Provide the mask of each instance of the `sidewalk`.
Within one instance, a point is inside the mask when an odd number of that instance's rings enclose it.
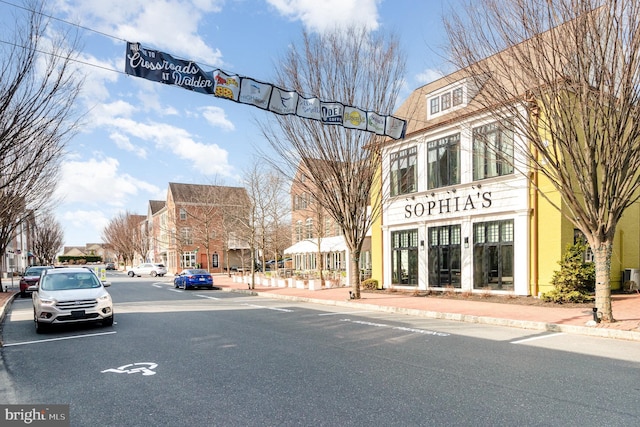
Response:
[[[640,293],[613,295],[612,304],[615,323],[600,323],[593,326],[587,326],[588,321],[593,321],[593,313],[591,308],[545,307],[453,299],[420,297],[400,293],[373,293],[361,292],[361,300],[349,300],[349,287],[315,290],[258,286],[251,292],[246,283],[237,283],[225,275],[215,275],[214,284],[226,291],[249,292],[268,297],[363,309],[407,314],[417,316],[475,323],[479,323],[546,331],[563,332],[627,340],[640,341]]]
[[[613,312],[616,322],[611,324],[601,323],[587,327],[588,322],[594,320],[591,308],[545,307],[439,298],[417,297],[400,293],[373,293],[361,292],[361,300],[349,300],[349,287],[315,290],[256,286],[254,290],[249,290],[247,284],[234,282],[231,277],[224,275],[214,275],[214,283],[224,291],[249,293],[292,301],[306,302],[378,311],[400,313],[431,318],[514,327],[536,330],[571,333],[636,341],[640,341],[640,293],[614,295],[612,300]],[[14,289],[9,288],[9,292],[0,292],[0,321],[2,320],[9,305],[17,293],[17,283]]]

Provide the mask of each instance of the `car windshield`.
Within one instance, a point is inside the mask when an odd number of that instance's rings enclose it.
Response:
[[[188,271],[191,272],[188,274],[201,275],[205,275],[209,274],[208,271],[207,271],[203,269],[193,269]]]
[[[40,275],[43,270],[47,269],[47,267],[31,267],[27,269],[25,273],[25,276],[40,276]]]
[[[50,291],[61,290],[83,289],[98,288],[102,286],[102,285],[96,276],[90,272],[70,273],[66,273],[50,274],[45,276],[42,280],[41,289]]]

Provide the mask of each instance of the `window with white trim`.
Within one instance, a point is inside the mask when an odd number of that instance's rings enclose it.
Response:
[[[391,187],[390,191],[392,196],[403,194],[417,192],[417,147],[414,146],[391,154],[390,159],[391,181]]]
[[[513,131],[498,123],[494,122],[489,124],[473,128],[473,179],[478,180],[511,174],[514,172],[513,159]]]

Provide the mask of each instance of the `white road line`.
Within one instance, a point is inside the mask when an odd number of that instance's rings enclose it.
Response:
[[[117,331],[110,331],[112,332],[107,332],[91,334],[78,335],[72,336],[55,338],[38,340],[23,342],[5,344],[2,346],[6,347],[23,345],[57,341],[73,339],[77,338],[81,338],[97,336],[115,334]]]
[[[198,294],[196,294],[194,295],[202,298],[205,298],[215,300],[220,300],[220,298],[204,295]]]
[[[155,284],[154,284],[151,286],[158,288],[162,288],[163,286]]]
[[[168,289],[169,291],[176,292],[183,292],[183,290],[177,289]]]
[[[554,334],[544,335],[540,336],[532,337],[520,340],[509,342],[512,344],[518,344],[536,340],[549,338],[555,336],[564,335],[564,333],[556,333]]]
[[[342,312],[328,313],[324,313],[317,315],[320,316],[327,316],[338,315],[355,314],[366,313],[370,313],[370,311],[355,311],[351,312]]]
[[[293,312],[293,310],[287,309],[277,308],[273,307],[269,307],[251,304],[243,304],[243,305],[256,308],[273,310],[277,311],[288,312]]]

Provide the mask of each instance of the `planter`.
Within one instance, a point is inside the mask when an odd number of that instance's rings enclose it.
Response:
[[[277,279],[277,287],[282,288],[287,287],[287,281],[284,279]]]
[[[303,280],[295,280],[295,287],[298,289],[305,289],[305,281]]]
[[[322,281],[320,280],[309,280],[308,285],[309,290],[320,290]]]

